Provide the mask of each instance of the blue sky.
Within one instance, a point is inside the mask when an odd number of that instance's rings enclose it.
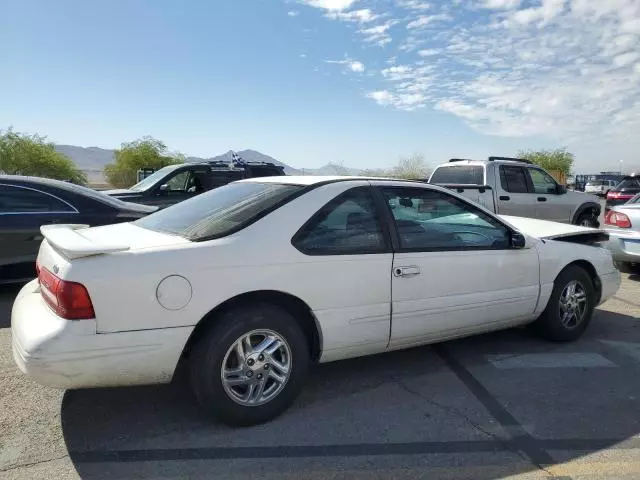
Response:
[[[577,156],[579,168],[598,169],[639,166],[640,88],[640,3],[636,0],[277,0],[176,1],[172,0],[47,1],[24,0],[4,3],[0,20],[0,127],[46,135],[57,143],[113,148],[124,142],[147,134],[163,140],[170,149],[190,155],[209,156],[233,149],[255,148],[295,167],[317,167],[332,161],[359,168],[392,166],[402,154],[422,153],[431,165],[453,156],[479,157],[514,154],[518,149],[568,146]]]

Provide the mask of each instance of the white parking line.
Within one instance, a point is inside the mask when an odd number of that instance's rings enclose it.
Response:
[[[495,368],[504,369],[547,368],[589,368],[616,367],[618,366],[603,356],[596,353],[541,353],[537,354],[512,354],[486,355],[485,357]]]

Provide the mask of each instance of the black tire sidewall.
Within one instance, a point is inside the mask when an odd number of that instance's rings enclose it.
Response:
[[[587,221],[588,219],[590,224],[589,226],[593,228],[598,228],[599,224],[597,217],[591,213],[583,213],[578,217],[576,221],[576,225],[581,226],[583,220],[587,219]]]
[[[197,400],[201,407],[221,422],[234,426],[245,426],[257,424],[273,419],[287,409],[293,402],[302,388],[308,370],[309,360],[309,349],[305,335],[295,319],[285,310],[279,307],[267,304],[259,304],[254,306],[235,309],[223,314],[216,324],[198,344],[190,361],[190,381]],[[269,403],[257,406],[243,406],[233,401],[224,390],[220,374],[224,358],[228,350],[237,339],[251,330],[270,329],[283,337],[289,345],[292,358],[292,371],[284,389]]]
[[[546,308],[543,313],[533,325],[537,331],[549,340],[561,342],[567,342],[576,340],[584,333],[590,322],[595,308],[596,298],[596,292],[591,277],[583,268],[573,265],[566,268],[560,273],[554,282],[554,286]],[[568,329],[562,325],[559,308],[559,299],[565,287],[573,280],[579,281],[585,288],[587,295],[587,309],[585,313],[585,317],[580,325],[573,329]]]

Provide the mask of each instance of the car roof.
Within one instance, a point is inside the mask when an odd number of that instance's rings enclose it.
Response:
[[[290,184],[295,185],[308,186],[325,183],[329,183],[349,181],[392,181],[410,183],[426,183],[424,182],[404,179],[366,176],[314,176],[310,175],[304,176],[285,176],[263,177],[257,177],[240,180],[239,182],[260,183]]]
[[[75,184],[59,180],[41,177],[16,175],[5,175],[0,175],[0,183],[3,182],[37,185],[42,185],[56,188],[60,188],[71,191],[74,189]]]

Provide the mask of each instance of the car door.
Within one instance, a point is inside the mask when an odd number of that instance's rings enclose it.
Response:
[[[42,240],[40,229],[41,225],[56,223],[74,223],[78,214],[77,209],[68,203],[54,196],[34,188],[5,184],[0,184],[0,266],[14,265],[34,262]]]
[[[506,326],[531,318],[537,302],[539,283],[538,255],[536,248],[515,248],[511,246],[511,230],[497,219],[464,200],[444,192],[418,187],[385,186],[379,187],[393,224],[394,255],[392,275],[392,323],[390,348],[401,348],[440,339]]]
[[[500,214],[536,218],[537,201],[531,191],[526,169],[524,167],[516,165],[499,165],[497,181],[499,185],[496,201],[496,212]]]
[[[167,176],[156,188],[152,193],[150,198],[143,202],[146,204],[163,207],[175,204],[190,198],[204,191],[204,188],[200,188],[195,184],[196,180],[192,169],[181,169]]]
[[[565,199],[562,195],[557,183],[548,173],[538,168],[532,167],[527,167],[527,172],[536,202],[536,218],[553,221],[562,222],[569,222],[573,211],[572,206],[563,201]]]
[[[333,360],[384,351],[387,347],[390,333],[391,309],[391,289],[390,280],[393,255],[387,230],[380,217],[380,212],[375,203],[370,186],[358,186],[350,189],[338,195],[313,215],[292,238],[292,245],[304,255],[300,260],[306,277],[315,279],[332,278],[331,284],[318,284],[314,303],[314,314],[322,327],[324,348],[323,359]]]

